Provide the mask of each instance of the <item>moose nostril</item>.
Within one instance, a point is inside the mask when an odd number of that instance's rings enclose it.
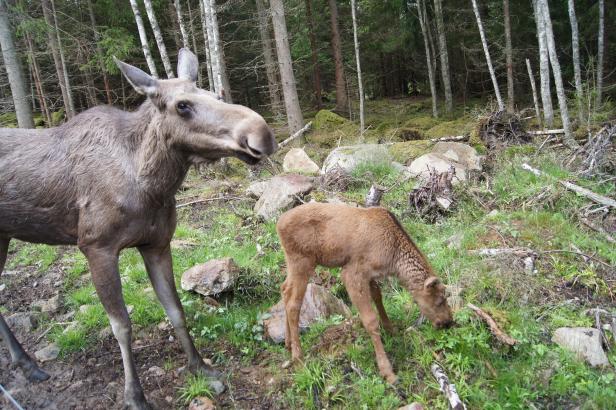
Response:
[[[252,151],[255,155],[260,156],[262,155],[262,151],[259,150],[255,148],[249,146],[250,151]]]

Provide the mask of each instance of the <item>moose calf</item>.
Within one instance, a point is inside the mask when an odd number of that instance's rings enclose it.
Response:
[[[358,208],[337,204],[309,203],[295,208],[282,215],[276,226],[287,261],[287,277],[281,287],[286,311],[286,346],[291,352],[294,363],[302,359],[299,335],[299,314],[309,279],[317,265],[328,267],[343,267],[341,277],[353,304],[358,309],[363,325],[370,335],[374,345],[378,367],[381,375],[390,383],[395,383],[397,378],[386,355],[379,333],[377,316],[371,307],[370,297],[374,301],[384,327],[390,334],[393,329],[382,303],[382,297],[377,281],[393,273],[397,276],[402,285],[408,289],[424,315],[438,328],[449,327],[453,322],[452,315],[445,296],[445,287],[434,273],[429,263],[404,230],[393,214],[382,208]]]

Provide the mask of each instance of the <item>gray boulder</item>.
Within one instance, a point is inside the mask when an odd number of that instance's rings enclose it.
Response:
[[[297,198],[309,193],[313,188],[313,180],[312,178],[296,174],[288,174],[274,177],[270,179],[261,196],[254,206],[254,211],[257,215],[266,220],[272,219],[289,209],[297,202]]]
[[[432,152],[423,155],[414,160],[408,167],[410,174],[421,179],[429,177],[430,169],[433,169],[440,173],[448,171],[453,166],[455,170],[455,175],[453,183],[467,180],[470,171],[477,171],[481,170],[481,158],[473,147],[464,144],[453,142],[439,142],[433,147]]]
[[[60,350],[58,346],[54,342],[35,352],[35,358],[41,362],[45,362],[49,361],[54,360],[58,357]]]
[[[361,144],[359,145],[338,147],[331,152],[324,162],[321,172],[324,174],[329,172],[338,166],[348,173],[350,173],[361,164],[366,163],[391,163],[393,160],[386,145],[377,144]]]
[[[224,258],[211,260],[203,264],[196,265],[184,272],[181,278],[181,286],[184,291],[193,291],[205,296],[215,295],[231,289],[235,283],[240,271],[238,266],[235,263],[232,258]]]
[[[303,174],[314,175],[319,174],[319,167],[307,154],[303,149],[299,148],[292,148],[285,156],[283,162],[283,172],[295,172]]]
[[[565,349],[575,353],[578,357],[587,361],[592,366],[605,366],[609,365],[608,358],[603,350],[601,336],[598,330],[594,328],[584,328],[580,327],[572,328],[563,327],[556,329],[552,337],[552,341]]]
[[[30,332],[34,326],[32,318],[32,314],[25,312],[18,312],[6,317],[6,321],[9,327],[15,332]]]
[[[344,303],[325,288],[321,286],[309,283],[304,298],[300,313],[299,324],[301,331],[309,328],[311,324],[320,319],[325,319],[333,315],[341,315],[348,318],[351,314],[350,310]],[[264,327],[266,336],[276,343],[280,343],[285,340],[286,326],[286,315],[283,301],[280,301],[269,310],[270,318],[264,320]]]

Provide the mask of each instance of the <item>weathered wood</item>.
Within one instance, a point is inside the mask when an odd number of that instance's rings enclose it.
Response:
[[[433,375],[439,384],[440,390],[444,393],[448,400],[450,409],[455,410],[466,410],[466,406],[464,404],[461,400],[456,390],[455,385],[450,382],[448,377],[443,368],[437,363],[433,363],[431,367],[431,371]]]
[[[521,257],[526,257],[536,255],[534,251],[528,248],[486,248],[484,249],[480,249],[468,250],[469,254],[473,255],[482,256],[488,256],[511,255]]]
[[[512,346],[519,342],[518,341],[505,333],[500,329],[498,325],[491,316],[478,307],[468,302],[467,306],[480,318],[485,321],[488,325],[492,334],[501,342],[507,345]]]
[[[365,204],[366,207],[372,207],[379,206],[382,196],[385,191],[385,189],[384,188],[377,185],[372,185],[366,197]]]
[[[552,129],[550,130],[543,130],[531,131],[527,131],[528,134],[533,135],[557,135],[564,134],[564,129]]]
[[[535,81],[530,62],[530,61],[527,57],[526,62],[532,92],[534,105],[536,117],[541,125],[543,123],[539,104]]]
[[[612,243],[616,243],[616,239],[612,236],[602,227],[598,225],[593,224],[589,219],[585,218],[580,218],[580,220],[583,224],[596,231],[604,235],[604,236],[608,242]]]
[[[312,125],[312,121],[310,121],[302,128],[286,139],[280,143],[278,145],[279,149],[285,146],[294,140],[301,137],[302,136],[310,129]]]
[[[592,200],[597,203],[611,207],[616,209],[616,200],[596,193],[585,188],[579,186],[570,182],[558,180],[558,182],[566,188],[576,193]],[[526,163],[522,164],[522,168],[531,172],[537,176],[545,176],[545,174],[541,171],[532,167]]]

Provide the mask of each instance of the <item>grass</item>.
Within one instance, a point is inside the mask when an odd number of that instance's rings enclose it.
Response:
[[[484,247],[524,246],[538,251],[575,250],[592,255],[611,265],[616,265],[616,249],[597,233],[586,229],[578,220],[577,213],[588,202],[554,183],[556,178],[569,180],[605,195],[614,195],[615,185],[576,177],[561,166],[558,156],[546,149],[540,154],[530,147],[513,147],[498,156],[489,186],[484,181],[455,189],[458,202],[450,214],[431,225],[409,211],[407,195],[416,182],[404,179],[396,168],[381,164],[366,164],[356,169],[351,189],[338,195],[346,200],[362,203],[373,182],[390,188],[381,203],[395,213],[446,283],[463,287],[462,299],[479,305],[497,320],[506,332],[521,342],[511,349],[497,343],[486,328],[466,307],[454,313],[458,327],[438,332],[429,323],[408,329],[420,315],[409,294],[394,281],[383,284],[384,304],[398,332],[383,336],[385,349],[401,382],[396,388],[387,385],[378,374],[371,339],[357,324],[354,339],[332,354],[311,350],[329,327],[340,324],[340,317],[320,322],[301,336],[306,363],[289,371],[279,367],[289,356],[282,346],[265,341],[263,331],[264,312],[279,300],[279,286],[284,278],[284,257],[272,222],[262,223],[253,216],[251,202],[236,202],[232,205],[180,210],[173,248],[174,270],[178,284],[182,271],[213,258],[232,256],[242,271],[233,295],[222,297],[218,309],[205,304],[199,296],[179,290],[190,328],[198,346],[216,352],[212,356],[216,365],[225,368],[234,360],[242,366],[259,366],[283,382],[267,394],[280,395],[282,408],[393,409],[416,400],[428,408],[443,409],[448,407],[429,371],[437,351],[443,365],[468,408],[497,409],[579,407],[583,409],[610,409],[616,401],[614,368],[592,369],[549,340],[556,327],[592,326],[592,320],[583,311],[596,305],[613,306],[614,279],[606,275],[605,267],[570,253],[540,253],[534,274],[525,273],[514,261],[482,259],[466,251]],[[55,326],[48,336],[59,344],[65,357],[78,350],[96,349],[99,331],[109,325],[105,312],[88,279],[86,259],[76,251],[64,251],[61,256],[55,247],[12,243],[9,269],[32,265],[41,272],[58,265],[65,271],[62,295],[66,308],[75,311],[76,326],[65,332],[63,326]],[[133,309],[131,315],[135,330],[153,328],[166,317],[153,292],[139,252],[126,250],[119,259],[125,300]],[[397,127],[414,118],[429,129],[440,123],[421,119],[429,114],[429,104],[419,108],[397,102],[384,129]],[[187,403],[194,397],[211,394],[205,379],[188,377],[176,394],[180,402]],[[199,175],[191,174],[182,195],[202,194],[217,195],[217,187],[205,183]],[[387,120],[387,107],[374,103],[371,125]],[[539,178],[519,167],[525,161],[548,174]],[[443,129],[468,120],[449,118]],[[345,299],[344,288],[338,284],[331,290]],[[459,245],[451,246],[447,240],[459,234]],[[322,146],[308,145],[308,152],[322,152]],[[616,363],[616,350],[607,354],[613,367]],[[576,283],[563,294],[563,283]],[[326,195],[316,190],[311,197],[322,198]],[[578,302],[569,302],[576,292],[581,296]],[[173,368],[172,360],[164,365]]]

